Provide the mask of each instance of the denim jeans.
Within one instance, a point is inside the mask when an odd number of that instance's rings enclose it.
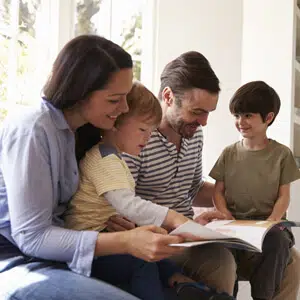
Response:
[[[239,273],[243,274],[242,268],[247,269],[246,275],[248,275],[251,286],[251,294],[253,298],[266,299],[273,299],[280,292],[281,284],[284,279],[285,271],[291,259],[291,249],[294,244],[294,238],[289,229],[282,230],[274,226],[267,234],[264,241],[262,249],[262,253],[251,252],[243,250],[233,250],[237,263],[241,269]],[[236,284],[235,291],[235,295],[237,292],[238,286]],[[248,267],[252,264],[252,268]]]
[[[151,263],[129,255],[111,255],[100,257],[94,260],[91,276],[115,285],[127,286],[127,290],[132,294],[144,300],[165,300],[164,288],[168,288],[168,282],[172,275],[176,273],[181,273],[180,268],[175,265],[172,261],[165,259],[158,262]]]
[[[9,299],[16,300],[88,300],[136,300],[139,299],[118,288],[102,281],[96,278],[90,278],[75,273],[69,270],[68,266],[64,263],[48,261],[29,257],[21,253],[18,248],[13,245],[0,235],[0,299],[5,300]],[[166,290],[167,295],[166,299],[171,300],[176,298],[172,290]],[[95,270],[92,272],[97,275]]]

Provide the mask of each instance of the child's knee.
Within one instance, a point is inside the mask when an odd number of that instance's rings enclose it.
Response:
[[[285,230],[281,230],[277,228],[273,228],[275,229],[269,231],[266,236],[264,242],[263,246],[263,250],[269,250],[273,251],[286,249],[290,249],[293,245],[293,238],[291,233],[290,233]]]
[[[156,262],[148,262],[144,260],[134,257],[132,257],[132,265],[135,270],[139,269],[139,270],[143,269],[154,270],[158,269]]]

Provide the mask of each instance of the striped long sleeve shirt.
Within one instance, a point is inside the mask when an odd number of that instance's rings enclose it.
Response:
[[[122,155],[134,177],[136,184],[136,195],[153,202],[170,208],[189,217],[193,217],[192,203],[199,189],[203,185],[202,172],[202,153],[203,139],[202,128],[200,128],[191,139],[182,139],[180,151],[178,152],[175,145],[167,140],[157,129],[153,132],[147,145],[142,151],[140,155],[136,157],[123,153]]]

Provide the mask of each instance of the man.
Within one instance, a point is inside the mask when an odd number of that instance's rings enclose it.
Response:
[[[166,66],[161,75],[161,85],[159,93],[163,111],[163,120],[158,129],[152,134],[148,144],[142,151],[139,157],[134,157],[124,154],[124,158],[131,170],[136,182],[136,194],[150,201],[167,206],[189,217],[193,218],[193,211],[192,206],[205,206],[212,205],[212,197],[213,185],[202,180],[202,148],[203,144],[202,127],[206,125],[209,113],[216,109],[219,91],[219,81],[206,58],[198,52],[188,52],[181,55]],[[190,248],[175,260],[182,265],[188,275],[199,281],[203,281],[210,286],[214,286],[220,290],[232,294],[236,275],[236,264],[230,251],[222,247],[213,245],[209,245],[196,248]],[[300,258],[298,252],[294,251],[290,263],[286,269],[285,275],[280,292],[274,299],[279,300],[295,300],[299,285],[300,271]],[[238,272],[242,272],[243,278],[249,279],[256,262],[250,262],[237,266]],[[131,228],[130,224],[120,218],[113,218],[109,223],[111,230],[118,229]]]

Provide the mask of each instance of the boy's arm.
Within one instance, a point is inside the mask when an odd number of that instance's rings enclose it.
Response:
[[[225,197],[225,186],[223,181],[216,181],[214,189],[213,200],[215,206],[217,210],[224,214],[225,214],[226,218],[229,219],[234,219],[231,213],[227,208],[227,205]]]
[[[279,195],[272,212],[268,219],[268,220],[273,221],[280,221],[286,212],[288,208],[290,200],[290,184],[284,184],[279,187]]]
[[[278,194],[278,198],[274,206],[271,214],[267,220],[273,220],[278,221],[283,217],[287,210],[290,200],[290,183],[300,178],[300,173],[292,153],[291,150],[284,146],[283,150],[287,151],[287,153],[283,160],[281,164],[280,184]]]
[[[116,209],[118,213],[137,224],[140,226],[153,224],[157,226],[163,226],[165,229],[170,230],[175,229],[175,228],[189,220],[188,218],[183,215],[165,207],[143,199],[138,196],[135,196],[135,193],[129,189],[118,189],[120,190],[109,191],[104,194],[104,196],[109,203]]]

